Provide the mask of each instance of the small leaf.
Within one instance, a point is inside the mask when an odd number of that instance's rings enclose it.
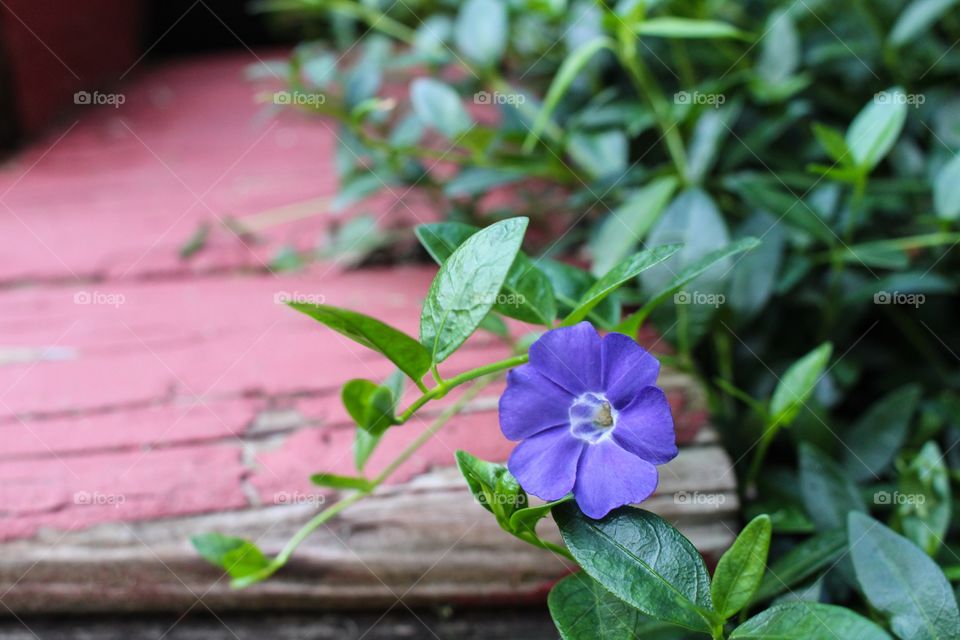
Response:
[[[460,96],[454,89],[436,79],[420,77],[414,80],[411,85],[410,95],[414,110],[418,117],[424,125],[433,127],[450,139],[455,139],[473,126],[473,121],[463,106]]]
[[[839,606],[810,602],[794,602],[775,606],[755,616],[736,628],[730,636],[731,640],[747,639],[780,640],[829,640],[846,639],[869,640],[888,640],[892,638],[881,628],[869,620],[849,609]]]
[[[371,483],[367,478],[354,476],[346,476],[327,473],[318,473],[312,475],[310,479],[312,483],[321,486],[339,489],[351,489],[365,491],[371,489]]]
[[[878,93],[869,104],[862,109],[848,128],[845,139],[856,165],[869,173],[889,152],[898,138],[906,120],[907,110],[907,97],[901,88],[896,87]]]
[[[770,516],[762,515],[753,519],[740,533],[730,548],[721,557],[715,570],[711,586],[712,597],[715,608],[722,618],[727,619],[738,612],[749,603],[764,575],[772,531]]]
[[[913,0],[901,13],[889,34],[889,42],[894,46],[899,47],[909,43],[929,29],[956,4],[957,0]]]
[[[500,526],[508,531],[513,531],[510,527],[510,518],[515,513],[526,508],[528,503],[526,494],[504,465],[485,461],[459,449],[455,455],[458,467],[476,501],[485,509],[495,515]]]
[[[624,284],[636,278],[639,274],[669,258],[681,249],[682,245],[672,244],[657,247],[637,253],[622,261],[601,277],[586,291],[576,306],[564,320],[560,326],[570,326],[579,322],[585,318],[590,311],[606,297]]]
[[[573,160],[594,179],[609,178],[622,175],[626,171],[628,163],[628,141],[625,133],[617,130],[609,130],[598,132],[574,132],[568,137],[566,149]]]
[[[791,423],[796,417],[813,392],[819,379],[823,373],[832,353],[832,344],[828,342],[821,345],[790,366],[780,380],[772,396],[769,409],[770,421],[772,425],[785,426]]]
[[[558,306],[558,310],[561,315],[567,315],[577,306],[578,302],[595,283],[596,279],[590,274],[583,270],[565,263],[547,259],[540,259],[537,266],[550,280]],[[606,297],[588,313],[587,318],[601,328],[608,329],[620,320],[620,305],[616,293]]]
[[[384,355],[402,371],[415,381],[419,381],[432,365],[430,355],[422,345],[408,335],[373,318],[356,312],[327,305],[292,302],[288,305],[309,316],[353,340]]]
[[[553,513],[567,547],[586,572],[619,599],[657,619],[690,629],[708,633],[718,620],[712,606],[708,574],[702,558],[693,545],[674,528],[658,516],[644,510],[628,507],[617,509],[601,520],[593,520],[584,515],[574,503],[567,502],[554,508]]]
[[[887,618],[891,629],[902,640],[956,639],[960,630],[960,614],[954,594],[949,583],[937,564],[920,549],[904,538],[870,517],[859,513],[851,513],[848,518],[849,547],[857,580],[864,595],[872,607]]]
[[[224,569],[233,578],[243,578],[266,568],[270,563],[259,548],[244,539],[226,536],[216,533],[208,533],[192,537],[191,541],[196,550],[209,562]]]
[[[665,626],[647,618],[638,611],[614,596],[588,575],[582,572],[565,577],[550,590],[548,604],[551,615],[563,640],[634,640]]]
[[[846,548],[846,536],[842,529],[818,534],[802,542],[771,564],[753,598],[753,603],[766,600],[784,592],[835,563]]]
[[[727,23],[710,20],[700,20],[676,17],[658,17],[644,20],[636,25],[635,31],[638,35],[671,38],[728,38],[749,39],[748,34]]]
[[[857,487],[845,474],[842,467],[808,443],[801,443],[799,450],[800,468],[800,489],[809,516],[819,528],[827,530],[843,527],[846,521],[847,513],[854,511],[867,512],[866,506]]]
[[[180,249],[179,254],[181,260],[187,260],[203,250],[207,243],[209,238],[210,229],[210,225],[206,223],[201,223],[187,241]]]
[[[812,126],[812,130],[818,141],[830,157],[836,162],[841,163],[852,161],[853,157],[851,156],[845,140],[843,134],[834,128],[815,122]]]
[[[484,67],[491,67],[498,63],[506,49],[509,29],[507,8],[503,0],[468,0],[461,5],[454,27],[454,37],[457,48],[467,59]]]
[[[899,465],[899,491],[895,514],[895,525],[912,541],[932,556],[939,550],[950,526],[951,506],[950,474],[939,446],[935,440],[927,441],[917,455],[907,464]]]
[[[910,422],[919,401],[921,389],[918,385],[907,385],[876,401],[842,438],[846,446],[844,450],[844,467],[854,480],[863,481],[877,478],[886,471],[894,458],[905,442]]]
[[[692,184],[701,184],[715,163],[721,144],[731,131],[741,111],[742,102],[737,100],[721,108],[703,110],[696,121],[687,155],[688,157],[686,172],[688,182]]]
[[[934,200],[934,208],[937,214],[941,219],[953,221],[960,217],[960,155],[954,157],[943,166],[938,172],[933,186]]]
[[[362,470],[379,441],[388,428],[399,423],[394,415],[396,406],[402,393],[402,378],[398,371],[380,386],[368,380],[358,379],[349,381],[344,385],[341,395],[342,400],[348,412],[357,424],[355,447],[355,461],[357,469]]]
[[[420,339],[431,355],[434,363],[442,362],[460,346],[474,331],[493,306],[519,250],[528,222],[527,218],[520,217],[501,221],[474,234],[458,247],[443,264],[432,283],[423,307],[420,326]]]

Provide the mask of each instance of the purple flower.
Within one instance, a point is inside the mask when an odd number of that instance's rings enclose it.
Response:
[[[546,501],[557,500],[571,492],[583,513],[598,520],[616,507],[644,500],[654,492],[659,478],[656,466],[668,462],[678,454],[671,411],[664,392],[655,385],[660,366],[658,361],[629,337],[614,333],[601,338],[589,322],[582,322],[574,326],[548,331],[530,347],[530,362],[509,372],[507,387],[499,402],[500,427],[507,439],[522,440],[509,457],[508,468],[526,491]]]

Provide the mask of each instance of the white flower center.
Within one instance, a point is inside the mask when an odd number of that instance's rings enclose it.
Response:
[[[603,394],[588,392],[576,398],[569,408],[570,428],[572,435],[591,444],[599,442],[609,437],[616,425],[617,412]]]

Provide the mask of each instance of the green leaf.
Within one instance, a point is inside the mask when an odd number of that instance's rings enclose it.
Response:
[[[762,580],[753,598],[753,602],[760,602],[773,597],[791,588],[824,569],[831,566],[840,558],[847,546],[845,532],[841,529],[818,534],[800,543],[780,558],[769,565],[769,570]]]
[[[846,521],[847,513],[853,511],[867,512],[866,506],[856,485],[846,475],[842,467],[808,443],[801,443],[799,448],[800,474],[800,488],[808,515],[819,528],[827,530],[843,527]]]
[[[468,167],[446,182],[443,188],[446,195],[453,198],[462,197],[469,197],[481,195],[494,188],[514,183],[522,180],[527,177],[526,173],[518,169],[478,167]]]
[[[635,30],[638,35],[671,38],[726,38],[749,39],[749,35],[730,24],[718,21],[708,20],[700,20],[676,17],[658,17],[644,20],[635,26]]]
[[[552,588],[548,597],[548,606],[554,622],[563,640],[633,640],[640,637],[644,637],[659,625],[613,595],[585,573],[576,573],[563,579]]]
[[[950,475],[937,441],[932,440],[925,443],[918,454],[907,464],[899,465],[899,491],[896,503],[895,524],[907,537],[933,557],[941,546],[950,525],[951,505]]]
[[[741,532],[732,545],[721,557],[716,567],[711,585],[712,599],[716,610],[722,618],[727,619],[738,612],[749,603],[764,576],[772,531],[770,516],[762,515],[753,519]]]
[[[854,480],[863,481],[877,478],[888,469],[890,464],[905,442],[910,422],[918,404],[921,391],[920,385],[907,385],[896,390],[874,403],[842,438],[846,446],[844,452],[844,467]]]
[[[755,616],[736,628],[730,636],[731,640],[745,639],[782,640],[830,640],[845,639],[868,640],[887,640],[891,638],[883,629],[869,620],[849,609],[839,606],[810,602],[793,602],[773,607]]]
[[[520,217],[501,221],[474,234],[458,247],[443,264],[432,283],[423,307],[420,326],[420,341],[431,352],[433,363],[442,362],[460,346],[474,331],[493,306],[519,250],[528,222],[528,218]]]
[[[683,245],[673,244],[658,247],[637,253],[622,261],[601,277],[586,291],[576,306],[562,322],[560,326],[569,326],[577,323],[584,319],[590,311],[598,305],[601,301],[620,287],[651,267],[664,261],[679,251]]]
[[[960,155],[954,157],[943,166],[937,174],[933,185],[934,207],[937,214],[941,219],[953,221],[960,218]]]
[[[790,424],[796,417],[813,392],[819,379],[824,371],[832,353],[832,344],[828,342],[821,345],[790,366],[780,380],[772,396],[769,409],[770,421],[772,425],[785,426]]]
[[[596,279],[592,275],[581,269],[565,263],[547,259],[540,259],[537,266],[550,280],[558,306],[559,314],[566,316],[577,306],[578,302],[595,283]],[[609,329],[620,320],[620,304],[615,293],[605,298],[588,313],[587,318],[601,328]]]
[[[700,114],[693,131],[687,155],[687,164],[686,169],[687,181],[692,184],[701,184],[715,163],[717,155],[723,141],[729,134],[741,111],[742,102],[738,100],[720,108],[703,110]]]
[[[522,252],[518,252],[497,299],[495,309],[502,314],[525,322],[550,326],[556,316],[556,304],[552,285],[547,276]],[[456,222],[444,222],[417,225],[416,234],[421,243],[438,264],[442,265],[457,247],[478,231],[478,227]]]
[[[907,111],[907,97],[901,88],[896,87],[876,94],[870,103],[862,109],[848,128],[845,139],[856,165],[866,172],[871,171],[889,152],[900,135],[906,119]]]
[[[454,38],[457,48],[467,59],[484,67],[491,67],[498,63],[506,50],[509,29],[507,8],[503,0],[468,0],[460,6],[454,29]]]
[[[604,219],[589,244],[590,253],[593,258],[591,272],[598,276],[608,272],[613,266],[626,257],[643,238],[662,212],[678,186],[678,179],[673,176],[665,176],[654,180],[630,196]]]
[[[891,45],[899,47],[909,43],[928,30],[956,4],[957,0],[913,0],[902,12],[891,30],[888,39]]]
[[[738,238],[755,237],[763,237],[762,243],[738,259],[731,272],[728,293],[728,303],[742,318],[749,319],[761,312],[765,307],[773,295],[783,260],[786,241],[785,228],[769,215],[760,211],[750,216],[737,230]]]
[[[587,573],[617,597],[644,613],[660,620],[698,631],[709,632],[718,620],[712,606],[708,574],[702,558],[693,545],[674,528],[658,516],[644,510],[628,507],[617,509],[600,521],[588,518],[570,501],[554,508],[553,514],[568,549]]]
[[[458,467],[464,477],[473,496],[482,507],[495,515],[500,526],[506,530],[513,532],[510,526],[511,516],[527,507],[528,499],[516,480],[504,465],[485,461],[459,449],[455,455]]]
[[[382,385],[377,385],[369,380],[357,379],[348,381],[342,389],[341,398],[348,412],[357,424],[355,448],[355,462],[358,469],[362,470],[380,439],[389,427],[398,424],[395,413],[397,403],[402,393],[402,378],[396,373]]]
[[[337,489],[350,489],[364,491],[371,489],[371,482],[367,478],[354,476],[348,476],[326,473],[318,473],[310,476],[311,483],[321,486]]]
[[[954,594],[943,572],[924,552],[906,539],[870,517],[859,513],[851,513],[848,518],[849,547],[857,580],[861,590],[871,606],[887,618],[891,630],[902,640],[937,640],[956,639],[960,633],[960,614]]]
[[[774,10],[767,19],[760,47],[760,54],[756,69],[757,74],[768,92],[781,90],[789,84],[801,62],[800,37],[795,23],[788,8]]]
[[[208,242],[210,231],[210,225],[206,223],[201,223],[180,249],[179,256],[181,260],[188,260],[195,255],[204,249]]]
[[[242,578],[257,572],[267,567],[270,563],[259,548],[244,539],[226,536],[216,533],[207,533],[192,537],[191,542],[200,555],[213,565],[221,567],[233,578]]]
[[[290,302],[288,306],[309,316],[351,339],[385,356],[414,381],[419,381],[431,366],[431,355],[419,342],[404,333],[371,317],[352,311],[327,305],[294,302]]]
[[[433,127],[449,139],[455,139],[473,126],[473,121],[463,106],[460,96],[453,88],[435,79],[422,77],[414,80],[411,85],[411,99],[415,113],[424,125]]]
[[[545,97],[542,107],[538,113],[523,144],[524,153],[530,152],[549,121],[550,117],[562,98],[569,89],[575,79],[591,59],[600,51],[604,49],[614,50],[615,43],[605,36],[600,36],[582,43],[567,56],[555,74]]]
[[[573,160],[585,171],[595,179],[607,178],[619,176],[626,171],[628,163],[628,141],[624,132],[616,130],[609,130],[595,133],[575,132],[568,137],[566,149]]]
[[[818,141],[830,157],[834,161],[842,164],[854,160],[852,156],[842,133],[831,127],[815,122],[812,126],[812,130]]]

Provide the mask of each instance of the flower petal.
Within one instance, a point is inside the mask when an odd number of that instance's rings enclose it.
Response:
[[[640,391],[630,404],[619,411],[616,425],[611,436],[622,448],[647,461],[657,465],[666,463],[675,457],[678,451],[671,409],[664,392],[656,387],[648,386]]]
[[[591,518],[600,519],[612,510],[618,507],[643,501],[655,491],[658,481],[658,473],[656,467],[619,447],[616,443],[608,438],[593,445],[589,445],[581,456],[573,491],[576,502],[582,511]]]
[[[643,388],[655,385],[660,367],[659,361],[629,337],[623,334],[611,333],[602,339],[602,369],[603,375],[602,384],[608,399],[615,408],[619,409],[628,405]]]
[[[601,339],[592,325],[588,322],[581,322],[574,326],[555,329],[547,332],[530,346],[530,362],[537,371],[576,396],[588,391],[601,392]]]
[[[551,427],[569,424],[569,409],[575,399],[569,393],[536,371],[531,365],[527,364],[511,370],[507,377],[507,386],[499,401],[499,419],[502,432],[509,440],[522,440]]]
[[[542,432],[520,443],[513,451],[508,462],[508,468],[527,492],[547,501],[557,500],[568,494],[574,486],[579,458],[585,445],[582,441],[572,436],[567,427],[563,426]]]

